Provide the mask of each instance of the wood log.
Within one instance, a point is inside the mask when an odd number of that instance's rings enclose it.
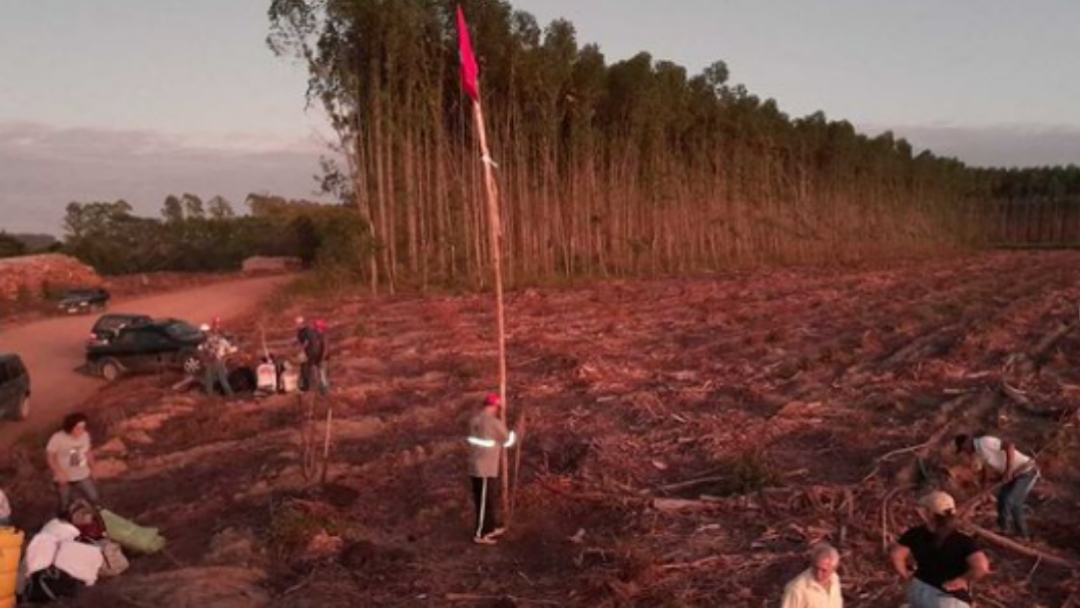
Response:
[[[886,368],[898,366],[931,356],[941,350],[951,348],[964,334],[963,328],[959,325],[951,325],[915,339],[896,351],[881,362],[881,366]]]
[[[559,601],[531,599],[505,595],[504,596],[454,593],[446,593],[445,600],[452,602],[459,602],[488,603],[498,601],[507,601],[512,604],[533,605],[562,606],[565,603]]]
[[[677,499],[657,498],[652,501],[651,505],[653,508],[662,512],[671,513],[689,511],[709,510],[714,509],[720,506],[721,501],[716,499],[709,499],[705,498],[696,500],[688,499]]]
[[[1072,560],[1028,546],[985,529],[977,525],[971,524],[970,527],[974,534],[983,540],[996,546],[1031,558],[1040,559],[1045,563],[1076,571],[1080,565]]]
[[[729,481],[731,476],[708,476],[686,481],[668,484],[655,488],[652,492],[662,493],[679,491],[710,483],[716,483]]]
[[[1072,331],[1075,325],[1070,323],[1062,326],[1047,335],[1028,353],[1028,357],[1037,364],[1041,362],[1049,351],[1063,338]]]

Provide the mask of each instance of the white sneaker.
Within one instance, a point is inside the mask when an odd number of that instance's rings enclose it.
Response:
[[[490,535],[484,535],[486,536],[474,537],[473,541],[475,544],[486,545],[495,545],[498,541]]]
[[[506,527],[497,527],[491,532],[487,536],[494,539],[499,537],[506,533]]]

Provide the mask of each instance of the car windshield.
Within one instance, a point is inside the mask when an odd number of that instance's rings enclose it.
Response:
[[[167,334],[171,337],[177,339],[187,339],[197,337],[200,333],[198,329],[186,323],[178,321],[174,321],[165,325],[164,328]]]

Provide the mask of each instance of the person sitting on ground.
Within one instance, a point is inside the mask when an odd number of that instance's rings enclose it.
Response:
[[[516,441],[516,433],[508,430],[501,418],[502,403],[499,396],[492,394],[485,399],[484,406],[470,421],[467,441],[470,446],[469,471],[476,514],[474,537],[474,543],[490,545],[496,544],[498,537],[504,533],[505,529],[499,522],[497,491],[502,451],[513,446]]]
[[[781,608],[843,608],[843,603],[840,580],[836,571],[840,561],[839,552],[826,542],[813,546],[810,555],[810,567],[786,584]]]
[[[233,391],[228,379],[228,373],[226,362],[229,355],[236,351],[220,331],[220,324],[216,319],[214,325],[203,324],[199,329],[206,335],[206,339],[199,348],[203,355],[204,373],[203,377],[204,389],[207,395],[215,395],[215,384],[220,384],[224,393],[228,397],[233,397]]]
[[[964,434],[955,437],[956,452],[975,457],[980,469],[980,482],[982,487],[986,487],[991,469],[1001,477],[1002,484],[997,494],[998,527],[1005,534],[1010,534],[1010,523],[1015,525],[1016,533],[1023,539],[1029,538],[1029,530],[1026,522],[1025,503],[1033,487],[1040,476],[1039,470],[1033,458],[1021,452],[1010,442],[991,436],[982,436],[974,437]]]
[[[895,569],[905,580],[909,580],[907,599],[911,608],[969,608],[972,604],[971,584],[989,574],[990,566],[987,556],[977,546],[974,539],[956,530],[957,522],[955,499],[945,492],[935,491],[923,497],[919,504],[925,512],[927,523],[907,530],[892,548],[891,557]],[[913,573],[911,566],[912,559],[916,567]]]
[[[90,435],[87,429],[87,417],[80,413],[72,413],[65,417],[61,429],[52,435],[46,447],[47,461],[52,472],[58,493],[58,514],[63,518],[68,512],[72,497],[72,490],[75,489],[95,507],[101,507],[101,497],[92,476],[93,460]]]

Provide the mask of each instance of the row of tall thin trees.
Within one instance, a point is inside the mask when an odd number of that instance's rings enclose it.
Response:
[[[481,64],[481,87],[502,198],[504,260],[510,282],[705,271],[735,264],[801,260],[844,259],[924,252],[984,242],[992,222],[985,203],[1000,177],[971,170],[958,161],[922,152],[890,133],[868,138],[846,121],[830,121],[821,113],[792,120],[771,100],[763,100],[729,81],[727,67],[719,61],[698,75],[644,53],[610,64],[596,45],[579,45],[572,24],[561,19],[542,28],[533,17],[501,0],[462,0]],[[471,130],[468,100],[460,90],[453,0],[271,0],[269,46],[280,55],[300,58],[309,67],[309,100],[325,108],[340,136],[339,164],[328,164],[326,187],[355,204],[376,238],[368,274],[380,283],[482,283],[489,274],[481,163]]]

